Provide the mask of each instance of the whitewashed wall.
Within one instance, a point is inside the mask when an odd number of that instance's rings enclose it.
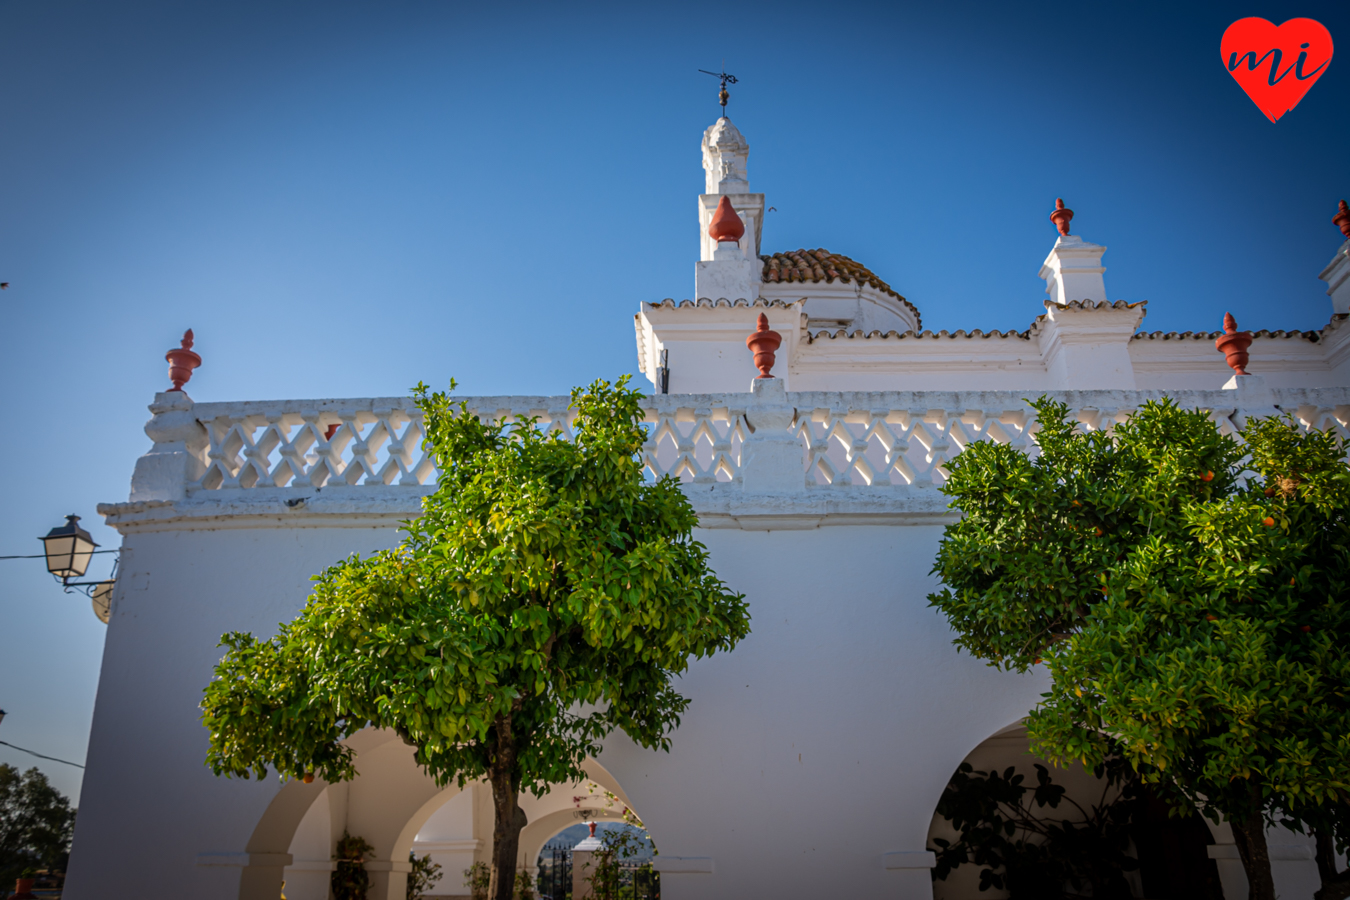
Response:
[[[929,572],[948,511],[938,491],[945,463],[972,439],[1002,439],[1035,450],[1023,397],[1010,393],[792,394],[776,382],[757,382],[753,393],[652,399],[649,467],[685,478],[715,570],[750,603],[753,633],[733,652],[694,662],[679,686],[693,701],[668,754],[643,751],[616,735],[587,770],[591,780],[641,816],[657,844],[668,898],[815,897],[852,894],[931,900],[927,834],[937,800],[952,771],[980,742],[1026,715],[1045,686],[1043,676],[1002,674],[954,650],[947,625],[925,600],[935,583]],[[348,786],[217,779],[203,765],[207,742],[197,706],[228,630],[268,635],[302,608],[312,575],[349,553],[367,554],[398,542],[397,521],[415,515],[431,474],[405,444],[416,418],[387,400],[201,405],[162,395],[147,430],[158,442],[138,466],[132,501],[100,508],[124,535],[122,567],[112,607],[67,891],[71,900],[175,897],[274,900],[283,877],[294,878],[298,898],[321,890],[325,804],[330,843],[346,828],[374,844],[371,900],[402,900],[408,854],[418,836],[474,843],[474,859],[489,853],[491,814],[484,790],[439,789],[412,763],[411,750],[388,733],[364,732],[351,738],[361,776]],[[1180,403],[1209,409],[1225,428],[1274,401],[1313,426],[1347,431],[1350,391],[1268,391],[1257,380],[1236,390],[1181,393]],[[553,833],[577,820],[579,790],[562,785],[545,798],[526,800],[525,863]],[[1085,428],[1107,428],[1153,393],[1104,391],[1063,393]],[[561,398],[480,398],[485,415],[544,411],[547,427],[569,428]],[[436,833],[448,803],[467,803],[472,808],[472,834]],[[320,439],[333,422],[345,423],[331,440]]]

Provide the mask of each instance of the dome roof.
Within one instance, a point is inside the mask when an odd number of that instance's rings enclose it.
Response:
[[[915,316],[917,329],[920,315],[916,307],[863,265],[843,255],[832,253],[824,249],[801,249],[761,256],[763,263],[761,279],[763,283],[772,284],[800,282],[829,283],[836,281],[868,285],[895,298],[911,310]]]

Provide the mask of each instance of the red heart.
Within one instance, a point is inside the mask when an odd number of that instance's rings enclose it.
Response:
[[[1326,71],[1333,54],[1332,38],[1326,28],[1315,20],[1306,18],[1290,19],[1278,27],[1264,18],[1250,17],[1233,22],[1226,30],[1221,41],[1221,56],[1226,69],[1267,117],[1274,122],[1296,106],[1311,87]]]

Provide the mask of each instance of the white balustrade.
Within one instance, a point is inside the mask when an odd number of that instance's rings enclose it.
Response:
[[[434,485],[438,471],[426,447],[423,414],[408,397],[343,400],[175,404],[173,415],[190,414],[204,429],[205,441],[178,436],[194,459],[186,471],[204,473],[186,485],[186,494],[261,488],[311,488]],[[786,394],[786,403],[797,411],[788,431],[802,442],[803,489],[841,489],[861,485],[879,489],[930,488],[946,480],[945,464],[974,441],[995,440],[1035,455],[1037,422],[1026,401],[1040,394],[1015,392],[802,392]],[[740,483],[744,448],[756,438],[746,418],[754,419],[755,397],[748,394],[660,395],[647,398],[643,467],[649,478],[669,475],[693,484]],[[571,440],[575,416],[567,397],[465,397],[469,409],[481,417],[516,422],[533,418],[535,427]],[[1350,438],[1350,389],[1275,390],[1275,402],[1307,428],[1330,429]],[[1148,400],[1163,397],[1159,391],[1081,391],[1048,393],[1067,404],[1082,430],[1109,430]],[[1225,433],[1234,434],[1241,416],[1232,391],[1175,391],[1171,395],[1182,407],[1205,409]]]

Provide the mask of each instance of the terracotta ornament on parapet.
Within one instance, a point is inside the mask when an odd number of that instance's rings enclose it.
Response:
[[[1246,331],[1238,333],[1236,322],[1231,313],[1226,312],[1224,318],[1224,334],[1215,341],[1216,349],[1225,354],[1227,363],[1234,370],[1237,375],[1249,375],[1245,368],[1249,360],[1247,349],[1253,341],[1252,333]]]
[[[716,242],[738,242],[745,233],[745,226],[726,196],[722,196],[710,222],[708,234]]]
[[[201,356],[191,350],[194,344],[194,335],[192,330],[188,329],[182,338],[180,348],[172,349],[166,353],[165,359],[170,363],[169,376],[173,385],[170,392],[181,392],[184,386],[190,379],[194,370],[202,364]]]
[[[755,365],[761,373],[757,378],[774,378],[770,373],[775,361],[775,352],[781,344],[782,336],[778,333],[769,329],[767,318],[762,312],[758,317],[756,331],[746,338],[746,345],[753,352]]]
[[[1056,198],[1056,209],[1050,215],[1050,219],[1056,226],[1060,234],[1064,236],[1069,236],[1069,225],[1075,213],[1072,210],[1065,207],[1064,202],[1061,198]]]
[[[1346,238],[1350,239],[1350,206],[1347,205],[1347,201],[1343,199],[1339,201],[1338,213],[1333,217],[1332,221],[1341,231]]]

